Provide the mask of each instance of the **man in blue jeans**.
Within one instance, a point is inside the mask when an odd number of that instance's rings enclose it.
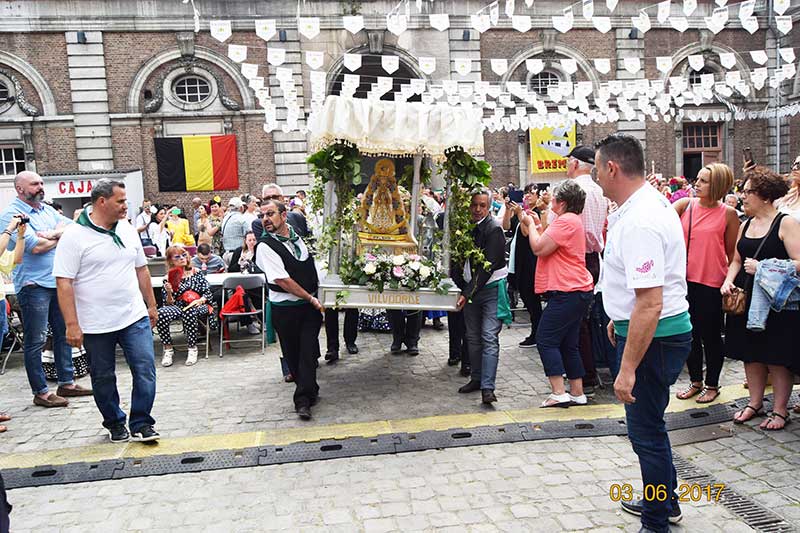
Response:
[[[606,312],[611,320],[608,327],[609,338],[617,349],[619,368],[614,385],[616,397],[625,403],[628,435],[640,463],[644,492],[643,500],[623,503],[623,510],[641,516],[641,532],[669,532],[669,524],[680,521],[681,513],[675,492],[677,481],[664,414],[670,398],[670,387],[677,380],[691,348],[691,326],[688,310],[686,275],[686,252],[682,228],[678,216],[666,198],[644,180],[644,154],[638,139],[628,135],[613,134],[596,143],[596,177],[606,196],[618,204],[618,209],[609,215],[605,262],[601,283]]]
[[[499,355],[499,335],[503,321],[510,317],[508,306],[506,278],[508,274],[505,258],[505,237],[502,229],[490,214],[491,193],[487,188],[472,195],[470,209],[470,216],[475,225],[473,232],[476,247],[483,251],[485,260],[490,265],[471,265],[469,259],[463,264],[453,264],[450,269],[453,280],[461,291],[457,306],[459,311],[463,309],[471,371],[470,381],[459,389],[458,393],[469,393],[481,390],[483,404],[490,404],[497,401],[495,393],[495,381]]]
[[[103,418],[103,426],[109,430],[111,442],[140,441],[153,441],[159,438],[151,413],[156,391],[155,359],[152,330],[157,318],[156,303],[141,242],[135,228],[126,220],[127,206],[124,182],[110,179],[97,180],[91,194],[92,204],[82,211],[76,223],[66,230],[56,251],[53,273],[56,278],[59,304],[65,320],[67,341],[73,346],[84,345],[88,354],[96,404]],[[133,378],[130,417],[127,430],[125,413],[121,410],[115,375],[116,345],[121,346]]]
[[[34,172],[24,171],[15,176],[14,184],[17,196],[0,215],[0,225],[7,225],[12,216],[20,215],[30,219],[25,237],[24,261],[13,270],[13,282],[22,314],[24,338],[24,362],[35,405],[46,407],[63,407],[68,405],[67,397],[92,395],[92,391],[74,383],[74,373],[71,348],[66,342],[64,321],[58,306],[56,296],[56,283],[52,273],[56,246],[64,230],[73,221],[61,215],[49,205],[43,203],[44,189],[42,178]],[[41,361],[42,352],[46,339],[48,322],[53,333],[53,348],[58,381],[57,393],[50,393]],[[17,237],[14,232],[9,239],[8,250],[14,250]]]

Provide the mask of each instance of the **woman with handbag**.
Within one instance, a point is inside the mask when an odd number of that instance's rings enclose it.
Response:
[[[734,415],[733,423],[740,424],[763,414],[762,405],[768,372],[772,379],[774,398],[772,411],[759,427],[765,430],[781,430],[789,423],[788,402],[792,390],[793,380],[792,372],[800,368],[797,346],[800,342],[800,311],[769,312],[764,332],[752,332],[745,327],[751,302],[752,286],[759,261],[772,258],[793,260],[796,267],[800,269],[800,223],[776,209],[773,203],[787,193],[789,187],[781,176],[760,165],[745,172],[744,200],[743,205],[745,212],[750,218],[740,230],[735,253],[720,291],[723,296],[723,309],[728,313],[725,343],[727,356],[744,362],[750,398],[748,405]]]
[[[186,366],[192,366],[197,362],[198,350],[196,344],[200,321],[209,318],[209,327],[216,328],[217,314],[210,304],[213,300],[211,290],[204,273],[192,267],[188,253],[182,246],[170,246],[166,252],[166,260],[169,268],[168,279],[163,282],[162,297],[165,305],[158,310],[157,330],[163,344],[162,366],[167,367],[171,366],[174,353],[169,325],[175,320],[182,319],[188,347]]]
[[[723,322],[722,299],[719,289],[724,281],[734,253],[740,223],[735,210],[722,202],[726,194],[733,186],[734,178],[732,170],[725,164],[713,163],[704,167],[698,174],[695,185],[696,197],[679,199],[673,206],[681,218],[687,249],[687,280],[689,308],[693,334],[692,348],[687,362],[691,383],[686,389],[677,393],[677,399],[686,400],[699,394],[696,402],[702,404],[713,402],[719,395],[719,379],[723,364],[723,344],[721,335]],[[706,366],[706,377],[704,383],[703,376],[704,353]]]

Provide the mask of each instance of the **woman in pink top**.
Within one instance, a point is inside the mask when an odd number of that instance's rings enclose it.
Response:
[[[713,163],[704,167],[698,174],[695,198],[685,198],[673,204],[681,219],[687,244],[687,277],[689,309],[693,328],[692,349],[687,361],[691,382],[687,388],[677,394],[677,398],[685,400],[700,394],[696,403],[710,403],[719,396],[719,378],[723,362],[723,345],[721,337],[722,319],[722,301],[719,289],[724,281],[733,255],[739,228],[739,220],[735,209],[723,203],[723,199],[733,185],[734,180],[732,171],[728,166],[720,163]],[[703,356],[705,352],[706,378],[703,382]]]
[[[527,225],[531,249],[538,258],[534,284],[536,293],[545,295],[548,303],[542,314],[536,334],[538,348],[546,374],[550,382],[552,392],[541,407],[567,407],[573,404],[587,404],[582,379],[585,373],[579,351],[579,334],[581,320],[585,315],[593,295],[593,281],[585,263],[585,233],[580,215],[584,207],[586,195],[580,185],[573,180],[567,180],[558,184],[552,192],[552,212],[559,216],[542,233],[539,221],[528,215],[524,216],[521,223]],[[570,392],[566,393],[563,377],[565,373],[570,383]]]

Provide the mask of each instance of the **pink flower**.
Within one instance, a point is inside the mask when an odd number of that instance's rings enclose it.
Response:
[[[397,278],[403,278],[404,276],[404,272],[403,268],[399,266],[395,266],[392,270],[392,274]]]
[[[365,255],[365,259],[368,261],[376,261],[377,259],[378,258],[374,255],[370,253],[366,253]]]
[[[419,255],[413,254],[414,255],[409,255],[409,259],[412,261],[419,261],[422,259]]]

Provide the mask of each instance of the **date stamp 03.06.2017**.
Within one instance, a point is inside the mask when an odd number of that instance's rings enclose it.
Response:
[[[697,502],[701,501],[718,502],[726,486],[724,483],[710,484],[690,484],[684,483],[677,486],[677,496],[679,502]],[[653,502],[651,501],[661,502],[666,501],[671,498],[670,492],[664,484],[655,485],[649,484],[644,486],[643,495],[644,501]],[[619,484],[615,483],[610,486],[609,491],[609,496],[611,500],[615,502],[622,501],[632,501],[634,498],[634,492],[633,487],[629,484]]]

